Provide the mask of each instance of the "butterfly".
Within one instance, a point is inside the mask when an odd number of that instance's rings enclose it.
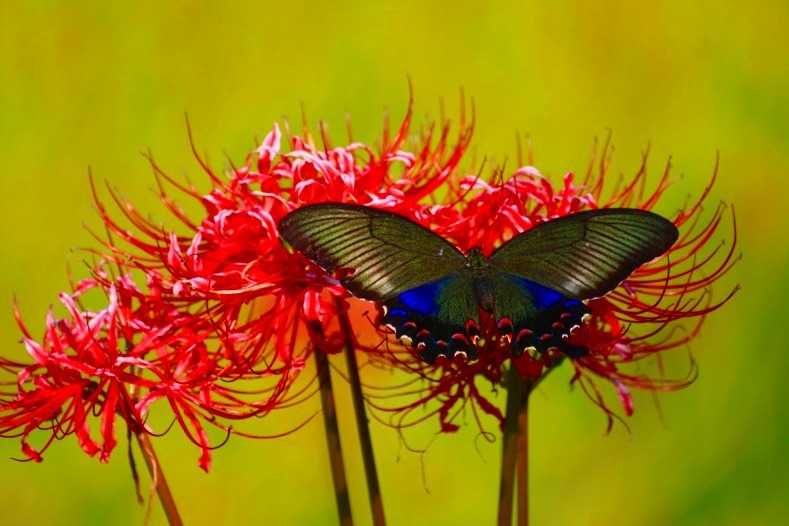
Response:
[[[404,343],[420,351],[420,356],[430,364],[443,355],[450,359],[459,354],[476,360],[482,313],[491,313],[501,338],[509,342],[511,356],[518,357],[528,352],[533,356],[555,348],[571,357],[584,356],[589,350],[569,343],[570,336],[582,327],[592,312],[583,302],[609,293],[639,267],[666,252],[678,238],[678,230],[671,221],[648,211],[624,208],[584,211],[543,222],[507,241],[486,258],[478,247],[464,253],[434,232],[398,214],[361,205],[328,203],[304,206],[284,216],[279,223],[281,239],[330,274],[338,272],[341,285],[356,297],[384,304],[382,322]]]

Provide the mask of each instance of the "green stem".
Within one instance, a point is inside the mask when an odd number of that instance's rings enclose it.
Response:
[[[518,454],[517,440],[518,430],[518,417],[523,383],[516,367],[510,361],[510,367],[507,379],[507,392],[506,413],[503,432],[503,441],[498,518],[497,526],[511,526],[512,522],[513,503],[515,480],[515,470]]]
[[[326,354],[317,348],[314,353],[317,365],[324,425],[330,461],[331,470],[339,519],[342,526],[352,526],[353,524],[347,481],[345,473],[344,460],[340,441],[339,432],[328,358]]]
[[[518,452],[517,471],[517,492],[518,526],[528,526],[529,521],[528,490],[528,400],[534,384],[532,380],[528,379],[524,379],[520,399],[518,417],[518,441],[517,448]]]
[[[352,336],[352,329],[347,312],[340,299],[336,299],[336,304],[338,308],[340,327],[346,338],[344,353],[346,357],[349,381],[356,420],[368,490],[368,494],[374,526],[384,526],[386,522],[372,444],[362,389]]]
[[[511,362],[506,382],[508,392],[503,433],[503,449],[501,469],[498,526],[511,526],[512,519],[514,494],[517,480],[518,526],[528,526],[529,515],[528,492],[528,402],[531,391],[564,361],[564,356],[558,356],[547,370],[537,379],[521,377],[516,368]]]
[[[150,440],[149,435],[142,430],[135,432],[135,436],[141,449],[144,458],[149,472],[152,479],[152,483],[157,493],[167,519],[170,526],[182,526],[183,524],[163,472]]]

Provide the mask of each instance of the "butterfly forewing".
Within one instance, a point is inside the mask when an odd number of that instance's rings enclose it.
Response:
[[[544,285],[566,297],[583,300],[601,296],[615,288],[641,265],[665,253],[677,239],[678,231],[670,221],[653,213],[635,209],[604,209],[577,213],[543,223],[515,237],[495,251],[488,260],[493,268]]]
[[[445,277],[464,267],[464,257],[454,246],[424,227],[393,213],[358,205],[329,203],[306,206],[287,215],[280,222],[280,235],[290,245],[330,273],[338,269],[351,269],[353,274],[340,280],[343,286],[357,297],[374,301],[383,301],[420,286]]]

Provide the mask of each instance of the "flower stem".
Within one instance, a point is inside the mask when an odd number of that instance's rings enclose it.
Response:
[[[516,367],[511,363],[507,381],[507,391],[506,414],[503,432],[503,440],[498,517],[498,526],[511,526],[512,522],[513,503],[515,480],[515,470],[518,454],[517,439],[519,423],[518,419],[523,383]]]
[[[353,524],[348,488],[345,472],[344,459],[340,442],[338,425],[328,358],[326,354],[318,349],[314,353],[317,364],[323,417],[329,455],[337,508],[341,526],[349,526]]]
[[[346,336],[344,352],[347,362],[348,374],[361,449],[368,490],[368,494],[374,526],[384,526],[386,522],[372,444],[359,373],[352,337],[351,327],[345,307],[341,304],[341,300],[337,299],[340,326],[342,331]]]
[[[503,448],[498,519],[498,526],[511,526],[514,494],[514,488],[517,486],[518,526],[528,526],[529,519],[528,486],[528,402],[530,394],[544,378],[564,362],[564,356],[557,356],[551,365],[539,378],[521,377],[515,366],[511,363],[507,379],[507,387],[508,393],[503,434]],[[516,464],[517,466],[517,485],[516,480]]]
[[[142,452],[151,477],[153,486],[157,493],[170,526],[182,526],[183,523],[180,516],[161,467],[150,440],[149,435],[140,429],[135,435]]]
[[[533,379],[523,379],[518,415],[518,439],[517,448],[518,452],[517,469],[517,482],[516,486],[517,490],[518,518],[517,526],[528,526],[529,521],[528,488],[528,400],[534,385]]]

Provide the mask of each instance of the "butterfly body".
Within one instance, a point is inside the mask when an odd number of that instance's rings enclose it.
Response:
[[[357,205],[327,203],[307,206],[286,215],[280,223],[281,235],[289,244],[329,273],[344,269],[352,271],[339,280],[344,287],[359,298],[383,303],[383,324],[389,327],[401,341],[420,351],[422,358],[431,363],[440,355],[450,358],[461,352],[474,360],[483,319],[494,318],[500,337],[510,342],[513,357],[556,349],[574,358],[588,352],[567,342],[573,332],[582,326],[590,311],[583,301],[606,294],[644,263],[665,252],[678,237],[674,224],[652,213],[628,209],[610,209],[583,212],[542,223],[508,241],[486,258],[478,247],[464,254],[444,239],[420,225],[394,213]]]

